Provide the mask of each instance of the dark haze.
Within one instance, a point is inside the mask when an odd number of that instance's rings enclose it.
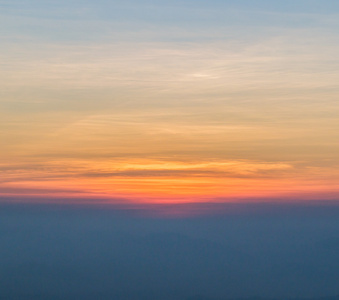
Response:
[[[0,205],[0,299],[6,300],[15,299],[25,300],[32,299],[91,299],[144,300],[148,299],[181,300],[262,299],[295,299],[334,300],[339,293],[339,208],[338,204],[296,205],[272,205],[268,204],[254,205],[224,205],[222,211],[217,207],[218,214],[210,211],[208,215],[182,216],[177,218],[174,214],[164,217],[156,210],[128,210],[120,208],[43,205],[4,205]]]

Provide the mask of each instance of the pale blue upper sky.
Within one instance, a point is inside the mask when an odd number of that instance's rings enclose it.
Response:
[[[320,29],[330,32],[338,29],[338,22],[336,18],[339,11],[339,1],[294,0],[284,1],[200,1],[106,1],[102,0],[96,1],[12,1],[1,1],[0,5],[1,13],[1,36],[6,41],[24,37],[41,39],[47,42],[56,41],[72,42],[81,41],[107,41],[114,35],[115,42],[128,39],[147,41],[152,40],[175,40],[179,41],[216,40],[239,37],[240,38],[250,36],[255,39],[267,35],[281,34],[281,30],[294,29]]]

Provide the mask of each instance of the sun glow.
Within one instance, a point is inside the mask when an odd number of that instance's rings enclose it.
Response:
[[[128,160],[117,159],[96,161],[76,160],[69,161],[65,160],[56,161],[45,164],[26,165],[26,172],[20,164],[15,168],[9,163],[10,168],[6,171],[8,180],[2,183],[1,196],[20,196],[44,198],[51,198],[65,197],[77,199],[85,198],[102,199],[98,201],[117,203],[123,201],[133,203],[181,203],[215,201],[219,202],[246,201],[253,199],[261,199],[261,201],[284,198],[304,198],[309,194],[313,194],[313,198],[321,197],[322,194],[329,191],[336,192],[331,181],[327,180],[321,181],[306,177],[293,164],[284,162],[264,162],[244,160],[218,160],[200,162],[188,161],[178,161],[143,159],[132,159]],[[1,166],[5,169],[5,163]]]
[[[58,4],[43,17],[45,6],[38,12],[22,4],[16,15],[8,3],[0,11],[2,27],[13,31],[6,33],[1,45],[0,91],[0,194],[2,198],[90,199],[94,201],[129,202],[251,201],[277,199],[330,199],[338,197],[339,167],[339,120],[337,55],[339,51],[335,18],[320,14],[312,15],[312,28],[309,23],[311,16],[297,14],[303,20],[294,28],[289,14],[279,14],[279,21],[275,24],[276,14],[245,9],[241,4],[233,4],[250,24],[236,21],[233,10],[215,8],[191,10],[182,0],[183,11],[177,14],[177,4],[151,5],[165,18],[135,18],[134,5],[144,8],[140,1],[130,6],[115,1],[98,5],[98,10],[111,5],[121,8],[102,11],[102,16],[119,11],[126,16],[123,20],[115,17],[99,20],[100,11],[82,13],[71,2],[64,3],[76,16],[76,23]]]

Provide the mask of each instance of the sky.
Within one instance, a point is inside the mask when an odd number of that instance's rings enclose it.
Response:
[[[207,202],[289,202],[335,200],[339,199],[339,117],[339,67],[339,1],[292,0],[280,1],[256,0],[165,1],[49,0],[1,0],[0,5],[0,173],[0,203],[17,202],[140,204],[165,204]]]
[[[339,295],[339,56],[339,0],[95,0],[0,0],[0,300],[58,300],[79,299],[154,300],[339,300]]]

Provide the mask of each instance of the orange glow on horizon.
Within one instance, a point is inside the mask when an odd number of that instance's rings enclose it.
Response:
[[[88,163],[79,161],[72,163],[61,162],[50,164],[50,176],[46,176],[46,170],[29,173],[31,180],[25,172],[11,172],[16,181],[4,184],[0,196],[31,197],[51,199],[63,198],[74,199],[91,199],[108,203],[123,203],[166,204],[204,202],[212,201],[219,202],[268,201],[272,199],[298,200],[309,199],[335,199],[339,193],[339,188],[333,178],[325,178],[321,180],[295,172],[295,168],[291,164],[285,163],[267,163],[241,160],[237,161],[217,161],[196,163],[190,162],[166,162],[147,160],[132,160],[107,163]]]

